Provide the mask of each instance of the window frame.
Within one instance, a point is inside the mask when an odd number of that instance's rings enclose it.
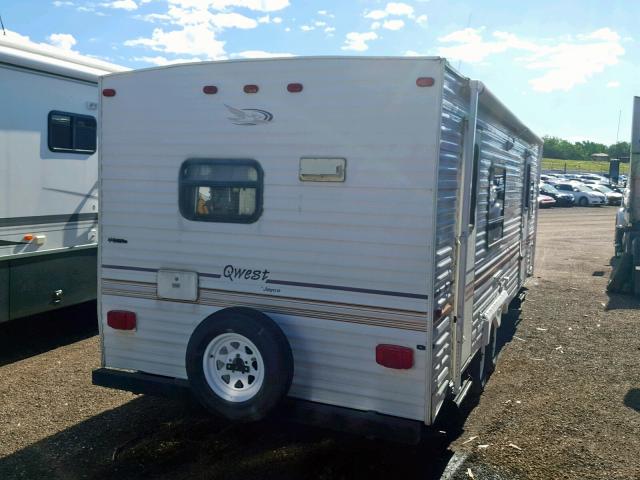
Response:
[[[91,115],[81,114],[56,110],[52,110],[48,113],[47,120],[47,145],[50,152],[57,153],[70,153],[82,155],[91,155],[97,152],[97,132],[97,118]],[[63,148],[52,146],[52,118],[54,115],[67,116],[71,118],[71,138],[72,148]],[[75,137],[76,119],[92,120],[95,125],[95,146],[93,150],[89,150],[74,148],[76,139]]]
[[[185,219],[192,221],[214,223],[229,223],[250,224],[254,223],[262,216],[263,210],[264,172],[259,162],[253,159],[226,159],[204,158],[193,158],[185,160],[181,165],[178,176],[178,201],[180,213]],[[189,207],[191,200],[187,197],[192,188],[183,188],[184,186],[193,187],[209,187],[256,188],[256,203],[254,213],[250,215],[212,215],[206,218],[196,215],[195,209]],[[258,177],[256,181],[220,181],[199,179],[191,180],[184,178],[184,169],[191,165],[243,165],[252,167],[256,169]]]
[[[504,237],[504,226],[506,207],[507,177],[507,167],[493,164],[489,167],[487,201],[486,224],[486,244],[488,249],[489,249],[501,242]],[[491,214],[491,190],[497,169],[502,170],[501,176],[503,177],[503,193],[501,215],[493,220],[490,218]],[[500,228],[500,233],[499,237],[490,242],[491,231],[496,228]]]

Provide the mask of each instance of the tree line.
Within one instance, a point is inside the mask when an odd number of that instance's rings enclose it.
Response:
[[[595,153],[606,153],[612,158],[618,158],[623,162],[629,160],[630,146],[629,142],[618,142],[609,146],[600,143],[589,141],[572,142],[553,136],[543,136],[544,143],[543,154],[544,158],[553,158],[571,160],[591,160],[591,155]]]

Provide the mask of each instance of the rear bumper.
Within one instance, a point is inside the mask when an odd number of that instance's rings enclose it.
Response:
[[[350,433],[370,438],[377,438],[407,444],[416,444],[426,437],[441,437],[441,433],[427,427],[420,421],[400,418],[368,411],[364,411],[296,399],[288,397],[273,414],[285,420],[292,420],[303,424]],[[125,371],[107,368],[101,368],[92,371],[92,384],[104,387],[129,391],[134,393],[182,399],[193,399],[187,380],[172,378],[138,372]]]

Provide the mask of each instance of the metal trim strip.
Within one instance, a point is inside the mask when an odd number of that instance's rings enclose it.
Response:
[[[16,217],[0,218],[0,227],[31,225],[39,225],[59,223],[70,223],[90,220],[94,221],[98,221],[98,213],[75,213],[71,214],[48,215],[36,216]]]

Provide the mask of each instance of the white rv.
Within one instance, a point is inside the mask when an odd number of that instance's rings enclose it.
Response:
[[[98,76],[118,70],[116,66],[49,47],[26,43],[18,43],[0,36],[0,322],[93,299],[96,294],[97,215],[98,211],[96,134],[98,105]]]
[[[233,419],[248,420],[263,417],[286,395],[305,412],[325,410],[344,427],[353,416],[369,420],[368,424],[403,424],[387,431],[419,433],[425,425],[433,425],[446,399],[462,400],[473,381],[480,383],[502,314],[532,272],[537,214],[537,190],[542,142],[481,84],[459,75],[441,58],[339,58],[323,57],[198,63],[103,76],[101,101],[99,301],[103,368],[94,371],[94,384],[143,392],[162,392],[187,386],[211,411]]]

